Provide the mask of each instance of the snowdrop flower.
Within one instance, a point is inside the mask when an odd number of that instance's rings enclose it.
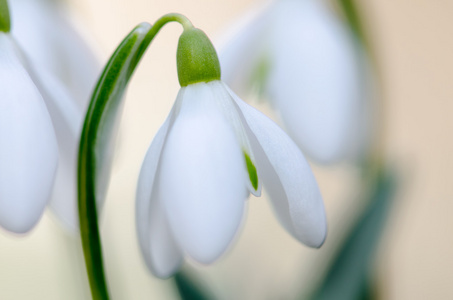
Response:
[[[180,38],[178,48],[178,74],[181,87],[170,114],[156,135],[145,157],[139,178],[136,208],[138,237],[143,256],[152,273],[161,278],[168,278],[179,268],[185,256],[204,264],[212,263],[224,253],[238,232],[249,192],[259,197],[262,184],[269,195],[277,217],[286,230],[295,238],[310,247],[321,247],[326,235],[326,220],[322,198],[315,179],[308,164],[300,150],[288,136],[272,121],[237,97],[220,79],[220,68],[216,52],[206,35],[198,29],[184,30]]]
[[[257,83],[260,90],[279,114],[289,134],[310,157],[321,163],[330,163],[359,154],[364,142],[364,127],[361,123],[364,109],[362,101],[364,91],[360,64],[357,55],[362,55],[351,33],[344,26],[328,9],[325,2],[320,0],[275,0],[243,19],[240,26],[230,32],[230,37],[225,39],[219,55],[223,72],[223,79],[236,91],[243,93],[250,87],[251,83]]]
[[[75,102],[84,111],[88,104],[94,85],[101,70],[99,60],[87,40],[89,37],[68,9],[63,1],[47,0],[9,0],[12,18],[14,25],[12,29],[13,34],[19,44],[33,64],[38,72],[44,70],[59,79]]]
[[[86,108],[95,82],[100,72],[100,65],[92,50],[79,33],[79,30],[71,20],[70,15],[63,2],[48,0],[11,0],[10,4],[11,14],[13,22],[12,34],[26,57],[29,71],[34,74],[34,80],[40,90],[48,107],[57,137],[59,152],[59,162],[55,181],[49,203],[52,210],[67,228],[73,231],[78,228],[77,201],[77,158],[79,137]]]
[[[27,232],[38,222],[49,199],[57,166],[58,154],[58,146],[50,117],[43,99],[36,86],[21,62],[17,52],[16,44],[9,34],[0,31],[0,171],[0,226],[12,232],[21,233]]]
[[[56,23],[51,26],[52,20],[51,15],[33,16],[15,5],[20,2],[26,8],[28,4],[36,9],[35,14],[40,13],[38,1],[17,0],[13,2],[13,22],[16,15],[20,22],[19,27],[26,26],[29,31],[33,31],[32,38],[18,38],[28,47],[24,50],[16,39],[16,30],[13,23],[12,34],[7,27],[0,34],[0,74],[1,79],[0,94],[0,174],[0,226],[12,232],[25,233],[32,229],[39,220],[48,202],[52,199],[52,207],[60,218],[73,228],[77,227],[76,190],[76,162],[79,132],[81,128],[84,108],[74,100],[79,97],[70,92],[71,88],[62,82],[63,77],[46,64],[53,59],[55,65],[65,66],[65,62],[58,59],[54,52],[64,53],[51,47],[55,44],[43,42],[36,46],[29,39],[39,41],[53,35],[52,27],[62,28]],[[41,18],[46,19],[50,26],[40,27],[40,22],[32,23]],[[54,55],[47,60],[39,55],[46,52]],[[76,43],[72,43],[72,54],[77,48]],[[77,56],[67,55],[77,60]],[[21,11],[27,16],[24,20]],[[68,67],[67,72],[74,73]],[[69,44],[67,36],[65,42]]]

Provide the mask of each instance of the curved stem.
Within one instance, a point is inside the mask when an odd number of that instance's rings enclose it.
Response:
[[[89,148],[87,139],[82,135],[79,154],[78,183],[78,202],[80,231],[82,244],[89,281],[93,300],[103,299],[104,300],[109,299],[108,291],[103,266],[102,249],[97,217],[97,211],[95,195],[95,185],[90,175],[94,173],[93,166],[93,157],[90,155],[83,155],[83,149]]]
[[[386,104],[384,98],[380,97],[379,101],[375,103],[375,119],[379,122],[374,129],[373,135],[373,139],[367,153],[366,157],[364,157],[362,167],[362,175],[364,178],[364,185],[368,186],[374,182],[380,171],[384,166],[385,156],[385,137],[387,129],[385,125],[385,114]],[[379,67],[378,59],[371,41],[362,18],[361,10],[355,0],[338,0],[346,21],[350,29],[361,45],[366,56],[364,64],[368,62],[370,63],[371,73],[375,74],[376,81],[377,81],[376,85],[380,87],[382,83],[379,77],[381,73]],[[359,51],[358,56],[362,56],[361,50]]]
[[[103,265],[102,244],[98,224],[96,201],[96,186],[99,164],[103,159],[105,147],[113,137],[112,128],[114,123],[118,121],[119,109],[123,94],[130,79],[143,54],[161,28],[169,22],[179,22],[185,30],[193,28],[192,24],[185,16],[178,14],[167,14],[157,20],[153,26],[143,23],[139,25],[123,40],[109,60],[94,90],[86,116],[80,142],[78,165],[78,202],[80,231],[85,260],[93,300],[108,300],[109,296]]]
[[[146,35],[144,42],[144,44],[145,50],[163,26],[171,22],[176,22],[180,23],[183,27],[184,30],[187,30],[193,28],[193,25],[189,19],[183,15],[176,13],[170,13],[163,16],[156,21],[150,29]]]
[[[181,14],[175,13],[170,13],[165,15],[160,18],[155,22],[151,30],[152,32],[153,28],[158,28],[157,31],[166,24],[170,22],[177,22],[181,24],[183,26],[184,30],[193,28],[193,24],[191,22],[188,18]]]

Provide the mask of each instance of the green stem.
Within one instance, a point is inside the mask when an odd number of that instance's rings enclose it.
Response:
[[[149,24],[143,23],[136,27],[122,42],[111,57],[102,74],[93,93],[91,101],[86,116],[80,142],[78,166],[78,202],[80,230],[84,255],[93,300],[105,300],[109,299],[108,289],[103,266],[103,260],[101,240],[98,224],[98,216],[96,204],[96,188],[98,163],[102,160],[104,145],[108,144],[108,140],[114,137],[110,129],[114,122],[118,122],[119,109],[123,94],[131,76],[145,51],[161,28],[169,22],[179,22],[185,30],[193,28],[191,22],[185,17],[179,14],[167,14],[160,18],[151,28]],[[6,3],[5,0],[0,0],[0,5]]]
[[[380,97],[379,102],[375,103],[375,110],[376,118],[379,122],[375,131],[372,143],[367,154],[362,163],[364,186],[372,186],[379,174],[378,174],[385,163],[385,137],[387,132],[385,110],[386,106],[385,99]],[[366,24],[364,24],[361,12],[360,5],[358,5],[356,0],[337,0],[342,10],[346,22],[366,53],[366,59],[370,62],[372,70],[375,75],[376,83],[377,87],[381,87],[382,83],[380,79],[380,74],[379,63],[368,33],[366,29]],[[357,56],[361,56],[360,52]]]
[[[355,0],[339,0],[339,1],[347,22],[353,32],[356,36],[369,51],[370,46],[368,43],[367,36],[365,32],[363,27],[363,23],[361,19],[359,11],[354,1]]]
[[[108,291],[103,267],[102,248],[100,240],[100,235],[98,227],[97,211],[95,195],[95,182],[90,175],[95,173],[94,160],[94,151],[90,146],[87,131],[85,126],[80,143],[78,169],[78,201],[79,215],[80,231],[86,266],[90,284],[92,296],[93,300],[102,299],[109,299]]]
[[[168,23],[172,22],[176,22],[180,23],[183,27],[184,31],[185,30],[193,28],[193,25],[188,18],[183,15],[176,13],[170,13],[163,16],[156,21],[150,31],[151,32],[155,29],[157,33],[162,27]]]
[[[170,13],[163,16],[156,21],[147,34],[145,38],[144,47],[147,48],[162,27],[168,23],[172,22],[176,22],[180,23],[183,27],[184,30],[187,30],[193,28],[193,26],[189,19],[183,15],[176,13]]]
[[[180,271],[174,275],[174,282],[179,293],[181,300],[203,300],[212,299],[213,297],[199,285],[191,280],[190,275],[182,271]]]
[[[11,28],[10,19],[9,9],[7,0],[0,0],[0,31],[5,32],[9,32]]]

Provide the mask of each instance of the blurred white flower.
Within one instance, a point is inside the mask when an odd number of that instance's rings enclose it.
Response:
[[[88,105],[94,86],[102,68],[98,58],[90,44],[89,35],[68,8],[64,1],[46,0],[9,0],[12,23],[12,33],[17,41],[37,70],[45,70],[57,78],[65,87],[73,99],[84,111]]]
[[[8,34],[0,32],[0,146],[0,226],[13,232],[22,233],[29,231],[39,220],[50,197],[58,160],[58,146],[50,117],[42,97],[36,86],[21,62],[14,41]]]
[[[100,70],[100,66],[86,45],[66,20],[59,3],[45,0],[9,0],[12,24],[11,33],[0,33],[0,59],[1,77],[0,106],[1,110],[0,137],[1,144],[0,159],[0,226],[13,232],[22,233],[30,231],[39,220],[46,205],[49,201],[54,212],[69,228],[76,229],[78,225],[77,210],[77,158],[78,142],[85,109],[93,86]]]
[[[289,233],[303,243],[311,247],[321,247],[326,235],[326,220],[322,198],[312,172],[301,151],[281,129],[268,118],[241,100],[221,81],[215,80],[207,83],[190,84],[181,88],[171,112],[167,119],[156,135],[148,151],[142,166],[137,190],[136,219],[140,246],[148,266],[155,275],[162,278],[170,277],[180,266],[185,256],[204,264],[212,263],[224,253],[239,230],[249,192],[260,196],[262,182],[269,195],[278,219]]]
[[[352,34],[331,12],[324,1],[316,0],[279,0],[274,1],[246,16],[238,27],[230,32],[220,49],[219,56],[222,68],[223,80],[239,93],[247,92],[252,84],[257,84],[260,90],[279,114],[289,134],[307,155],[321,163],[330,163],[359,155],[365,143],[364,137],[367,125],[362,122],[365,114],[364,94],[363,65],[363,53]]]
[[[100,64],[92,49],[81,35],[76,22],[72,22],[72,17],[63,2],[50,0],[9,0],[12,24],[12,34],[22,50],[28,69],[45,101],[52,120],[57,138],[59,151],[59,164],[49,205],[66,227],[72,230],[76,230],[78,226],[77,203],[77,165],[78,143],[85,111],[89,102],[92,90],[101,70]]]

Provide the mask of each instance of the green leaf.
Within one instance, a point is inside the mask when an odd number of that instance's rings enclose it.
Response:
[[[179,272],[174,276],[175,284],[182,300],[203,300],[212,299],[212,297],[208,297],[196,283],[189,278],[185,272]]]
[[[383,169],[377,177],[374,187],[370,194],[369,204],[361,217],[344,242],[333,262],[325,278],[319,288],[311,299],[316,300],[343,300],[364,299],[365,295],[370,298],[369,280],[374,256],[379,240],[396,188],[396,183],[393,174]]]
[[[7,0],[0,0],[0,31],[5,32],[9,32],[11,28],[10,21],[10,16],[9,11],[8,4]]]
[[[100,177],[100,170],[110,169],[111,159],[110,146],[114,138],[114,124],[118,124],[121,110],[121,101],[128,82],[150,41],[148,34],[151,27],[148,23],[142,23],[132,30],[115,51],[105,68],[94,91],[85,121],[80,142],[78,168],[78,196],[80,228],[84,253],[93,299],[109,299],[107,287],[103,269],[102,251],[98,226],[96,200],[99,194],[98,187],[98,181]],[[109,172],[102,172],[105,177]]]

